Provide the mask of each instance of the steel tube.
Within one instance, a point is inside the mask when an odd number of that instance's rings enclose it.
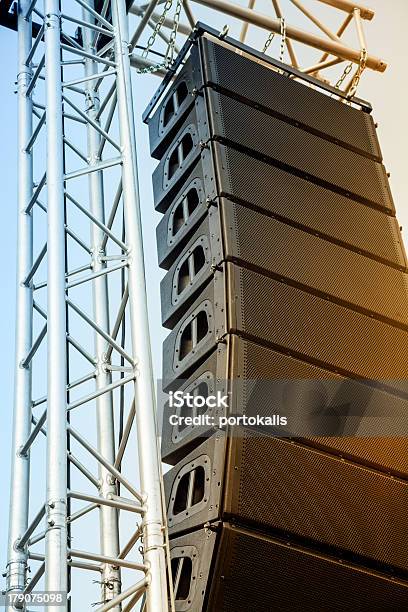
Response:
[[[120,152],[120,146],[103,130],[98,122],[94,120],[84,112],[74,103],[65,95],[63,97],[64,101],[68,103],[85,121],[85,123],[89,122],[96,131],[97,131],[107,140]]]
[[[25,63],[32,44],[32,25],[31,18],[23,18],[30,6],[29,0],[20,0],[18,7],[18,73],[17,77],[18,105],[18,188],[17,229],[18,235],[16,313],[14,406],[13,423],[10,500],[6,587],[7,591],[24,592],[27,568],[27,550],[15,549],[15,543],[27,529],[29,506],[29,458],[18,452],[30,434],[31,426],[31,389],[32,377],[31,368],[21,368],[21,362],[30,349],[32,342],[32,315],[33,293],[31,287],[24,285],[24,280],[30,272],[33,262],[33,230],[32,215],[26,212],[32,198],[33,180],[33,162],[31,153],[25,147],[31,136],[33,127],[32,98],[26,95],[27,88],[32,78],[32,69]],[[12,612],[12,607],[8,606],[7,611]]]
[[[85,19],[80,19],[70,15],[63,13],[61,16],[63,20],[66,20],[79,25],[84,26],[84,28],[90,29],[98,32],[103,34],[107,36],[112,36],[112,31],[102,27],[98,26],[94,23]],[[88,13],[87,16],[88,18]]]
[[[68,430],[71,435],[98,461],[120,482],[124,485],[124,486],[140,503],[144,503],[144,498],[122,474],[112,465],[86,440],[70,425],[68,425]]]
[[[27,152],[31,152],[32,148],[34,145],[40,131],[45,122],[46,118],[46,113],[45,110],[35,129],[26,147]]]
[[[361,13],[361,17],[367,20],[372,20],[375,15],[374,11],[368,8],[357,3],[353,0],[318,0],[318,1],[344,11],[348,13],[352,13],[355,8],[359,9]]]
[[[84,83],[89,82],[87,81],[92,81],[116,74],[116,70],[112,69],[105,72],[100,73],[96,72],[84,77],[65,82],[63,83],[63,87],[69,87],[73,85]]]
[[[66,351],[65,255],[64,188],[62,90],[60,56],[60,21],[59,0],[45,0],[46,96],[47,118],[47,184],[48,206],[48,281],[47,291],[48,315],[48,400],[47,423],[47,483],[46,504],[47,516],[45,590],[67,592],[67,456],[66,401],[67,368]],[[49,605],[49,612],[66,612],[66,606]]]
[[[141,35],[143,32],[151,16],[159,1],[160,0],[151,0],[146,8],[142,17],[130,41],[131,49],[135,46],[139,40]]]
[[[286,44],[291,61],[293,66],[297,68],[299,67],[299,65],[295,51],[292,42],[289,38],[286,38]],[[281,19],[283,16],[279,0],[272,0],[272,2],[277,17]]]
[[[71,523],[80,518],[89,512],[97,508],[99,508],[99,504],[95,503],[91,503],[83,508],[76,512],[71,514],[67,519],[68,522]]]
[[[331,39],[335,41],[340,41],[340,38],[335,34],[316,17],[314,16],[312,12],[307,9],[299,0],[290,0],[302,13],[324,33]]]
[[[279,34],[281,29],[281,25],[279,20],[272,19],[264,14],[248,9],[224,0],[193,0],[194,2],[214,9],[262,28]],[[325,39],[289,25],[286,25],[286,33],[289,38],[309,46],[353,62],[359,64],[361,52],[335,41]],[[367,67],[375,71],[384,72],[387,67],[386,62],[381,59],[369,54],[367,58]]]
[[[119,558],[125,558],[132,549],[136,543],[140,538],[142,534],[142,530],[141,526],[138,526],[138,527],[134,533],[130,538],[119,554]]]
[[[46,182],[46,173],[44,173],[33,194],[32,194],[24,211],[26,213],[30,213],[34,205],[40,194],[40,193]],[[31,182],[30,193],[32,188],[33,183],[31,179]]]
[[[65,44],[61,44],[61,48],[65,50],[74,54],[82,56],[84,58],[88,58],[111,67],[115,67],[115,64],[109,60],[108,60],[97,55],[91,55],[82,49],[78,49],[69,45]]]
[[[74,152],[86,163],[88,162],[88,161],[85,155],[77,148],[75,144],[71,142],[68,138],[64,136],[64,143]]]
[[[15,544],[16,548],[23,549],[27,543],[30,537],[37,527],[41,521],[45,514],[45,508],[46,507],[42,506],[29,525],[25,532],[21,537]]]
[[[245,42],[246,34],[247,36],[248,26],[248,22],[244,22],[242,25],[241,29],[240,38],[239,37],[240,42]],[[255,5],[255,0],[249,0],[248,3],[248,7],[249,9],[253,9]]]
[[[148,583],[145,578],[134,585],[130,587],[124,591],[117,597],[115,602],[108,603],[101,607],[96,610],[96,612],[107,612],[114,609],[114,604],[117,605],[132,595],[139,595],[134,601],[135,604],[143,593]]]
[[[130,434],[133,424],[135,416],[135,405],[133,400],[127,419],[119,445],[114,465],[115,468],[120,469],[121,464],[123,457],[129,438]]]
[[[85,313],[71,300],[67,298],[66,303],[85,321],[99,334],[110,344],[116,349],[118,353],[122,355],[131,365],[134,365],[133,359],[122,348],[119,344],[115,341],[102,329]]]
[[[27,585],[24,590],[24,593],[31,593],[43,575],[45,571],[45,562],[43,562],[38,569]]]
[[[45,54],[41,59],[36,69],[26,90],[26,96],[29,96],[32,92],[43,68],[45,64]]]
[[[96,366],[96,359],[75,339],[73,338],[71,334],[67,334],[67,341],[84,357],[88,360],[88,362],[95,366]]]
[[[35,274],[43,259],[46,253],[47,249],[47,245],[45,244],[36,259],[26,278],[24,280],[24,284],[27,285],[29,284]]]
[[[21,364],[22,367],[27,368],[30,364],[37,351],[46,335],[47,331],[47,324],[45,324],[40,332],[37,337],[25,358],[23,360]]]
[[[96,496],[83,493],[75,491],[71,491],[69,494],[72,498],[97,504],[101,506],[104,506],[112,508],[125,510],[131,512],[139,514],[144,514],[145,508],[132,502],[131,500],[127,500],[123,501],[122,498],[114,499],[107,498],[100,496]]]
[[[88,469],[71,453],[73,452],[68,451],[68,458],[69,460],[98,490],[100,486],[100,483]]]
[[[20,449],[19,452],[22,456],[26,456],[32,444],[40,431],[46,420],[47,413],[46,409],[38,420],[37,423],[31,432],[27,440]]]
[[[156,413],[146,291],[143,246],[137,167],[130,61],[128,49],[129,39],[125,0],[112,0],[112,20],[116,32],[115,41],[115,56],[118,70],[117,81],[118,109],[123,160],[122,169],[123,197],[127,239],[131,255],[128,279],[132,345],[134,353],[138,360],[138,375],[135,381],[135,394],[139,465],[141,488],[147,499],[147,508],[143,523],[144,549],[144,559],[149,567],[149,584],[146,597],[148,609],[155,612],[167,612],[167,581],[162,500],[161,489],[162,485],[157,443]]]
[[[98,387],[95,391],[88,395],[75,401],[71,402],[68,406],[68,410],[74,409],[92,400],[101,398],[104,394],[109,394],[115,389],[128,383],[133,381],[135,377],[133,374],[125,378],[122,378],[114,382],[109,383],[104,387]]]
[[[74,287],[94,280],[102,276],[105,276],[110,273],[122,269],[127,266],[127,262],[126,261],[109,267],[108,266],[93,273],[87,276],[81,277],[71,282],[67,283],[67,290]]]
[[[127,245],[122,242],[107,226],[90,211],[83,206],[74,198],[67,192],[67,198],[93,222],[97,227],[117,244],[123,251],[127,252]]]
[[[89,553],[85,551],[81,551],[76,549],[71,549],[69,552],[70,556],[82,559],[94,561],[98,561],[103,563],[107,563],[113,565],[117,565],[140,571],[146,571],[146,567],[145,565],[123,560],[118,558],[113,558],[98,554],[94,553]]]
[[[117,165],[122,162],[121,157],[117,157],[109,159],[99,162],[96,166],[86,166],[85,168],[81,168],[77,170],[70,172],[65,175],[65,180],[68,180],[89,174],[93,172],[99,172],[105,169],[107,169]]]

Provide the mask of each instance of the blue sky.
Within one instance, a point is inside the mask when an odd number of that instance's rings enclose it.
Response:
[[[2,221],[3,232],[0,242],[2,270],[0,313],[0,341],[3,349],[0,353],[0,385],[1,393],[0,432],[0,458],[3,476],[1,489],[2,499],[0,506],[0,566],[3,571],[5,565],[13,389],[13,369],[15,314],[16,207],[16,152],[17,112],[16,97],[13,92],[16,73],[16,33],[1,28],[0,33],[0,56],[2,60],[0,88],[0,173]],[[408,193],[406,144],[408,140],[408,123],[406,119],[406,105],[408,85],[403,44],[408,23],[408,8],[406,0],[395,0],[391,3],[380,0],[371,0],[366,3],[377,11],[376,19],[367,25],[367,35],[370,51],[385,58],[390,63],[385,75],[367,72],[363,77],[359,95],[371,101],[374,108],[374,116],[379,125],[379,135],[387,168],[391,173],[391,183],[400,224],[408,227],[407,197]],[[160,376],[161,344],[166,332],[160,328],[159,283],[162,275],[157,266],[155,238],[155,227],[161,216],[153,211],[151,189],[151,175],[156,163],[150,159],[148,150],[147,129],[141,122],[141,113],[159,83],[155,76],[141,77],[135,75],[134,88],[142,208],[153,354],[156,376]],[[217,27],[230,23],[232,35],[238,35],[239,29],[230,18],[219,16],[193,5],[195,15]],[[249,29],[248,42],[260,49],[266,37],[265,33]],[[304,21],[295,17],[293,6],[288,13],[288,20],[305,27]],[[270,2],[258,0],[259,11],[270,14]],[[318,13],[330,20],[332,14],[313,1]],[[339,20],[333,17],[333,27]],[[282,5],[288,4],[283,0]]]

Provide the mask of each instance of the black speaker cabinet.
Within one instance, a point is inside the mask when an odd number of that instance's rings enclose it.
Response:
[[[163,398],[162,458],[173,466],[164,476],[174,587],[177,611],[296,611],[341,612],[406,610],[408,570],[408,442],[406,422],[408,417],[408,302],[407,261],[373,120],[363,102],[339,103],[335,90],[229,40],[219,40],[199,25],[191,38],[190,53],[178,72],[170,73],[154,100],[164,97],[149,121],[150,149],[158,164],[153,176],[154,206],[163,216],[157,230],[159,265],[167,271],[161,283],[162,323],[171,330],[163,345]],[[169,404],[176,390],[195,397],[228,396],[228,405],[190,407],[184,400],[175,408]],[[199,416],[197,423],[183,422],[184,416]],[[263,426],[262,416],[274,420],[272,425]]]
[[[204,397],[229,394],[228,408],[207,406],[194,410],[182,404],[175,406],[164,400],[162,423],[162,460],[174,465],[214,433],[220,425],[220,417],[245,415],[249,418],[268,417],[275,415],[288,416],[288,426],[272,429],[273,435],[302,437],[302,442],[395,476],[408,477],[408,438],[401,437],[408,426],[408,405],[407,400],[354,380],[346,378],[308,363],[231,334],[224,343],[220,343],[211,355],[194,370],[191,376],[173,389],[192,394],[197,392]],[[271,426],[261,423],[254,426],[257,432],[271,434]],[[198,416],[202,418],[195,423],[185,424],[184,416]]]
[[[288,223],[370,257],[402,269],[406,269],[406,259],[398,224],[396,218],[377,209],[366,205],[252,157],[231,147],[212,141],[201,152],[195,163],[188,171],[178,191],[170,198],[158,202],[158,209],[165,214],[157,229],[157,237],[159,264],[167,270],[190,234],[206,214],[208,206],[218,195]]]
[[[258,270],[263,274],[279,279],[332,300],[338,303],[408,329],[408,277],[406,273],[367,257],[293,226],[220,197],[209,209],[209,213],[202,221],[178,255],[161,283],[162,311],[162,324],[172,328],[222,261],[230,261],[249,268]]]
[[[292,536],[328,552],[343,551],[351,557],[357,556],[362,564],[373,562],[386,567],[390,566],[408,572],[408,533],[406,527],[406,510],[408,506],[408,482],[392,477],[298,442],[274,438],[245,429],[236,429],[230,437],[221,432],[210,437],[164,475],[169,529],[170,536],[192,530],[214,521],[231,519],[237,522],[260,528],[266,532]]]
[[[176,612],[200,612],[205,609],[211,612],[267,612],[275,611],[292,612],[402,612],[406,609],[408,586],[406,582],[381,575],[371,570],[365,570],[349,562],[312,551],[288,541],[284,541],[239,527],[225,522],[215,530],[203,529],[171,540],[171,556]]]
[[[278,279],[268,277],[252,270],[228,262],[223,264],[215,271],[211,280],[199,294],[165,340],[163,347],[163,378],[167,389],[175,378],[186,378],[228,333],[233,333],[322,367],[347,376],[379,381],[383,385],[406,393],[408,334],[405,330],[322,297]]]
[[[179,127],[170,146],[164,153],[153,175],[153,188],[155,201],[163,206],[165,200],[172,196],[184,179],[189,168],[199,155],[202,147],[206,146],[210,138],[246,151],[253,156],[346,196],[388,211],[394,211],[390,190],[384,167],[381,163],[360,155],[333,142],[322,138],[210,88],[205,88],[197,97],[194,105]],[[265,139],[265,134],[274,135]]]
[[[223,92],[284,121],[370,158],[381,161],[382,157],[373,120],[370,114],[358,110],[350,105],[342,104],[328,96],[291,78],[286,73],[268,65],[267,58],[260,60],[222,42],[203,36],[192,49],[190,55],[180,73],[149,122],[150,147],[152,156],[160,159],[167,147],[173,139],[182,119],[194,104],[194,97],[206,86]]]

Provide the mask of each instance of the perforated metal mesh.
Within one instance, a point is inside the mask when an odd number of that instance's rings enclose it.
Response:
[[[408,570],[408,533],[406,527],[406,510],[408,506],[408,484],[353,464],[347,463],[331,456],[289,442],[266,437],[244,436],[242,442],[242,455],[240,463],[239,480],[234,484],[240,488],[236,507],[230,509],[243,520],[259,522],[264,525],[355,553],[374,560]]]
[[[408,376],[408,365],[406,359],[408,352],[408,333],[383,322],[353,311],[285,284],[248,270],[230,266],[230,273],[241,280],[241,291],[239,299],[242,309],[242,314],[237,324],[241,331],[263,341],[278,345],[286,350],[303,355],[322,364],[326,363],[333,369],[354,374],[369,379],[391,379],[397,387],[399,379],[403,388]],[[236,309],[232,303],[232,311]]]
[[[294,169],[299,172],[340,190],[362,200],[371,202],[388,210],[393,210],[392,199],[384,167],[379,163],[366,158],[269,115],[226,96],[208,89],[208,111],[212,116],[213,134],[252,151],[256,155],[264,156]]]
[[[369,207],[244,154],[232,148],[215,143],[214,149],[220,162],[218,168],[221,193],[275,215],[288,219],[292,222],[328,237],[355,249],[404,267],[405,260],[401,237],[396,219],[386,215],[376,209]]]
[[[396,582],[311,553],[301,549],[289,547],[256,534],[252,534],[238,529],[231,530],[227,527],[227,533],[223,534],[221,553],[223,555],[218,564],[218,572],[212,584],[214,594],[207,609],[213,612],[274,612],[401,612],[406,609],[407,593],[407,585]]]
[[[372,118],[366,113],[339,102],[322,93],[264,66],[206,38],[201,38],[200,45],[204,52],[204,59],[207,70],[207,80],[254,103],[281,114],[330,138],[335,139],[366,154],[382,158]]]
[[[366,310],[404,325],[408,325],[408,278],[405,273],[378,262],[274,219],[266,217],[243,206],[230,204],[227,200],[223,200],[226,221],[224,230],[227,237],[226,256],[238,256],[242,262],[259,267],[269,273],[288,278],[294,282],[355,307]]]

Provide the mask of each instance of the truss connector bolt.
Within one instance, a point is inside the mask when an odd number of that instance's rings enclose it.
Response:
[[[216,204],[216,200],[215,198],[207,197],[205,201],[206,208],[208,209],[212,206],[215,206]]]
[[[208,145],[208,141],[206,141],[200,140],[199,145],[201,150],[203,150],[209,148]]]

